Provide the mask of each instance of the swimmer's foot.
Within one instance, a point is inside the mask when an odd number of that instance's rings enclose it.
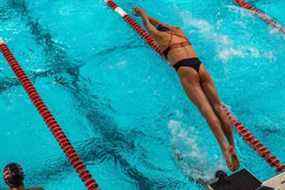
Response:
[[[228,168],[233,172],[237,170],[239,168],[240,164],[238,157],[233,146],[228,146],[230,147],[226,150],[225,157]]]

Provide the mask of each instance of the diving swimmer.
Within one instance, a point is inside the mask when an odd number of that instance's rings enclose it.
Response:
[[[225,158],[228,168],[232,171],[239,169],[239,160],[235,148],[232,125],[228,117],[223,104],[219,97],[213,80],[203,64],[197,56],[190,42],[182,30],[178,27],[165,24],[151,17],[141,8],[133,8],[136,15],[141,17],[145,27],[163,51],[163,56],[176,71],[180,79],[180,81],[188,97],[197,107],[207,122],[215,136],[219,144]]]

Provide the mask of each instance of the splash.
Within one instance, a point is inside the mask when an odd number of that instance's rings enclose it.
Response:
[[[223,24],[223,20],[217,21],[214,25],[210,24],[207,20],[194,18],[192,16],[189,12],[183,11],[180,15],[183,22],[186,27],[191,27],[195,29],[199,35],[203,37],[208,42],[215,45],[216,58],[220,60],[224,63],[228,63],[231,59],[236,58],[246,58],[250,57],[255,58],[264,58],[270,60],[275,59],[273,51],[269,51],[264,52],[254,47],[247,45],[241,45],[236,42],[229,36],[224,34],[218,33],[216,28],[213,26],[218,26]]]
[[[206,183],[213,178],[216,171],[221,169],[225,169],[224,163],[222,158],[216,154],[212,154],[208,153],[209,152],[204,149],[207,148],[198,142],[202,140],[197,134],[197,130],[193,127],[188,127],[188,129],[183,128],[182,123],[174,120],[169,120],[168,127],[170,131],[172,139],[171,140],[174,157],[177,164],[184,174],[186,176],[191,180],[201,183]]]

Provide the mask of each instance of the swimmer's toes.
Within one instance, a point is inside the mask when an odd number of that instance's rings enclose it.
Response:
[[[235,161],[233,162],[235,162],[234,167],[235,165],[234,169],[236,170],[239,169],[240,165],[240,162],[237,155],[236,154],[233,156]]]
[[[229,150],[229,152],[231,156],[232,170],[233,171],[237,171],[235,170],[239,169],[240,165],[239,159],[235,150],[233,146],[231,146]]]

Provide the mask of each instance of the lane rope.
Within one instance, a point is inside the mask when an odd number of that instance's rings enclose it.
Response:
[[[277,30],[278,31],[284,34],[285,34],[285,28],[279,23],[268,15],[263,11],[255,7],[251,4],[247,2],[244,0],[234,0],[239,6],[250,11],[254,14],[258,16],[260,18],[266,23]]]
[[[225,106],[224,108],[233,126],[235,127],[239,134],[243,139],[246,142],[257,152],[257,154],[261,156],[271,167],[275,168],[277,172],[281,172],[285,170],[285,165],[281,163],[281,162],[277,157],[272,154],[270,150],[257,139],[242,123],[237,120]]]
[[[123,18],[125,22],[126,22],[138,33],[140,37],[144,39],[148,45],[152,47],[159,55],[162,55],[162,52],[159,46],[154,40],[141,26],[137,24],[135,20],[128,15],[124,10],[117,5],[114,1],[110,0],[105,0],[105,1],[109,7],[110,7]]]
[[[67,157],[73,167],[76,171],[88,190],[99,190],[98,184],[96,182],[92,177],[90,173],[86,168],[86,167],[73,147],[61,128],[43,101],[35,88],[32,83],[23,70],[10,50],[7,45],[4,41],[0,40],[0,49],[5,58],[12,69],[28,95],[33,104],[36,108],[45,122]]]
[[[244,137],[243,138],[261,157],[265,159],[265,160],[270,166],[275,168],[278,172],[282,171],[285,169],[285,165],[281,164],[281,163],[264,145],[260,143],[260,141],[251,134],[252,133],[230,113],[229,110],[226,110],[228,115],[240,136]],[[110,7],[117,13],[137,32],[139,36],[145,40],[158,54],[162,55],[161,50],[159,46],[154,40],[142,27],[137,24],[135,20],[130,17],[127,13],[112,0],[105,0],[106,4]]]

